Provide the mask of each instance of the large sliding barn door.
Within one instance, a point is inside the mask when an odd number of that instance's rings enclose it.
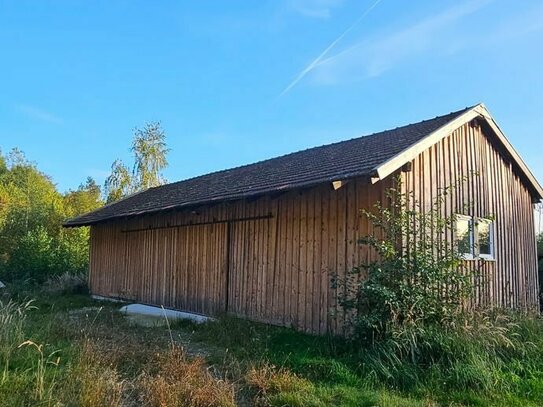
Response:
[[[126,259],[125,267],[127,278],[123,278],[121,273],[115,273],[121,281],[110,285],[118,287],[116,291],[105,294],[150,304],[210,315],[224,312],[226,308],[227,286],[227,223],[216,223],[137,231],[126,233]],[[124,253],[115,253],[120,258]]]
[[[228,297],[227,311],[232,314],[256,320],[275,322],[274,313],[273,295],[277,293],[277,283],[275,273],[276,219],[262,216],[262,218],[231,222],[229,229],[229,246]]]
[[[213,315],[224,312],[226,308],[227,294],[227,223],[217,223],[182,227],[177,229],[177,241],[175,278],[173,282],[175,297],[175,308],[209,315]]]

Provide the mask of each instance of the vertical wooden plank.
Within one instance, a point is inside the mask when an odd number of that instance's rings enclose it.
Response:
[[[330,305],[329,298],[329,294],[331,290],[329,259],[329,254],[330,242],[329,238],[330,206],[330,202],[331,188],[321,194],[321,215],[319,220],[320,226],[320,233],[319,246],[318,250],[321,254],[320,275],[320,312],[318,333],[325,334],[330,329],[329,320]]]
[[[334,278],[337,279],[338,270],[337,267],[337,249],[338,245],[337,240],[337,214],[338,210],[337,205],[337,191],[331,191],[329,195],[329,204],[328,231],[328,267]],[[330,287],[329,296],[329,308],[327,311],[330,315],[328,327],[334,334],[339,334],[338,314],[340,306],[339,307],[338,284],[335,282],[334,287]]]
[[[299,244],[300,258],[298,278],[298,282],[299,294],[297,319],[298,329],[304,330],[306,321],[307,283],[306,285],[307,262],[307,208],[308,204],[307,199],[307,195],[305,194],[300,195],[300,227]]]
[[[313,286],[313,277],[314,271],[313,267],[314,253],[314,229],[315,207],[315,199],[313,190],[306,193],[307,201],[306,235],[306,253],[305,276],[306,292],[304,330],[308,332],[312,332],[313,320],[313,303],[314,299]]]
[[[341,282],[338,287],[338,294],[340,302],[346,294],[345,283],[346,277],[346,211],[347,204],[346,189],[342,188],[337,191],[337,224],[336,241],[337,245],[336,262],[336,268],[339,280]],[[338,331],[343,334],[344,331],[345,315],[344,308],[340,306],[337,313],[338,325]]]

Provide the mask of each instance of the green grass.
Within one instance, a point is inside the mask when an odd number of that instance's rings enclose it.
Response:
[[[273,327],[232,318],[224,318],[216,322],[200,325],[182,322],[180,328],[193,331],[192,340],[221,348],[235,359],[248,364],[266,362],[289,371],[309,381],[312,386],[311,393],[318,394],[320,400],[327,400],[324,405],[436,405],[506,406],[510,405],[537,406],[543,405],[543,323],[539,320],[512,315],[495,317],[504,321],[489,321],[490,317],[473,318],[477,325],[458,332],[444,332],[440,329],[427,330],[418,341],[414,362],[402,352],[400,341],[388,341],[372,348],[356,346],[338,338],[308,336],[288,329]],[[221,356],[216,354],[211,362],[220,363]]]
[[[174,322],[170,331],[165,326],[147,328],[133,326],[116,311],[120,305],[95,301],[82,294],[45,294],[26,288],[13,293],[13,299],[20,303],[34,297],[33,309],[26,311],[26,318],[15,323],[9,339],[0,332],[0,354],[9,347],[9,365],[0,360],[0,372],[6,368],[8,372],[0,382],[0,406],[16,406],[159,405],[158,398],[167,396],[170,404],[175,400],[182,405],[229,405],[233,393],[237,405],[285,406],[543,406],[543,326],[540,320],[512,316],[498,325],[479,323],[462,333],[445,333],[437,329],[419,334],[414,361],[403,354],[407,346],[400,339],[372,348],[357,346],[339,338],[306,335],[291,330],[227,317],[201,325],[185,322]],[[28,339],[38,346],[17,346]],[[164,381],[163,377],[180,377],[178,381]],[[175,364],[164,362],[176,357],[180,362]],[[156,394],[155,399],[145,398],[142,394]],[[41,377],[36,373],[41,362]]]

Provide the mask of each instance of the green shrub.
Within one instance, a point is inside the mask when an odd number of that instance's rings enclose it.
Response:
[[[39,283],[43,282],[48,276],[61,274],[66,272],[80,273],[86,270],[88,262],[88,230],[84,228],[67,230],[62,228],[62,222],[67,218],[96,209],[103,204],[100,199],[100,189],[90,177],[76,190],[61,194],[50,177],[38,170],[35,163],[29,162],[19,150],[15,149],[5,157],[0,153],[0,279],[15,280],[28,280]]]
[[[23,279],[33,277],[43,278],[50,273],[54,263],[53,244],[53,239],[50,237],[45,228],[41,227],[37,228],[29,232],[21,238],[18,245],[13,251],[6,267],[8,277],[14,279],[17,277]]]
[[[53,267],[51,274],[56,275],[64,273],[77,274],[87,273],[89,258],[89,249],[88,245],[89,237],[89,232],[88,228],[74,228],[76,229],[62,230],[58,237],[54,242],[55,246],[52,249],[54,254],[53,256],[54,260]]]
[[[466,267],[457,244],[451,242],[456,221],[456,215],[444,215],[443,207],[446,196],[455,192],[455,185],[442,189],[429,208],[425,208],[411,195],[402,192],[399,179],[398,186],[387,191],[388,203],[377,203],[373,212],[362,210],[373,227],[373,233],[360,239],[360,243],[367,246],[375,259],[354,269],[346,281],[341,282],[347,289],[341,303],[351,317],[354,335],[364,342],[372,342],[394,337],[410,342],[417,338],[417,329],[423,329],[427,324],[453,325],[458,322],[463,310],[473,292],[473,273]]]
[[[44,227],[38,226],[23,236],[20,240],[18,245],[11,254],[10,258],[3,268],[2,277],[12,281],[27,279],[40,283],[46,281],[48,277],[66,273],[77,274],[85,273],[88,266],[88,231],[84,229],[78,229],[63,231],[53,238]]]
[[[399,185],[387,191],[387,204],[378,203],[373,212],[364,212],[373,227],[373,234],[359,241],[369,247],[374,260],[356,268],[346,280],[336,282],[352,288],[341,301],[352,324],[351,351],[357,354],[356,361],[359,374],[372,385],[407,391],[476,392],[488,397],[494,393],[524,397],[529,393],[532,400],[541,401],[543,394],[536,391],[543,386],[543,323],[540,319],[501,310],[479,309],[473,302],[474,274],[466,268],[457,243],[453,239],[456,220],[455,215],[444,215],[443,204],[455,191],[455,186],[443,188],[429,207],[424,207],[410,195],[402,193]]]

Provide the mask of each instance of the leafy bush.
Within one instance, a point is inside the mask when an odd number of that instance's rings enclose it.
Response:
[[[410,195],[401,192],[401,184],[387,192],[388,204],[377,203],[374,212],[364,212],[373,226],[374,234],[363,238],[360,242],[370,247],[375,260],[357,267],[344,283],[350,283],[354,288],[341,303],[351,315],[353,328],[350,347],[359,354],[356,358],[361,374],[373,386],[383,385],[405,391],[428,389],[459,392],[468,391],[489,395],[496,392],[503,395],[522,396],[541,388],[543,381],[543,323],[539,318],[498,310],[479,309],[472,301],[474,274],[466,268],[458,246],[454,239],[455,215],[444,215],[443,205],[449,194],[455,193],[455,186],[442,189],[429,207],[424,207]]]
[[[87,272],[89,260],[88,246],[89,238],[89,232],[88,228],[75,228],[77,229],[62,230],[58,237],[54,242],[53,252],[54,254],[54,266],[50,274],[57,275],[63,273],[77,274],[81,275]]]
[[[66,230],[61,225],[65,219],[95,209],[101,205],[100,189],[90,177],[76,190],[61,194],[48,176],[39,171],[34,163],[29,162],[19,150],[14,150],[5,157],[0,155],[0,278],[10,280],[20,280],[29,279],[39,283],[44,281],[48,276],[61,274],[66,272],[81,273],[87,269],[88,261],[88,241],[89,231],[85,228]]]
[[[60,232],[56,237],[52,237],[44,227],[38,226],[37,228],[29,232],[21,238],[18,245],[13,251],[5,266],[4,276],[11,280],[24,279],[31,279],[35,282],[44,282],[48,277],[66,273],[79,274],[86,272],[88,265],[88,230],[80,229]]]
[[[373,234],[360,238],[360,243],[369,247],[376,259],[354,269],[344,286],[351,287],[341,305],[351,312],[354,335],[367,343],[401,335],[407,335],[405,339],[413,339],[418,328],[431,324],[447,326],[457,323],[473,291],[473,275],[465,265],[456,243],[451,243],[456,220],[456,215],[443,215],[443,205],[447,195],[454,192],[454,186],[444,188],[427,209],[409,194],[401,193],[401,185],[387,190],[388,204],[376,203],[374,212],[363,210],[373,227]]]
[[[41,277],[42,279],[50,273],[54,265],[53,244],[53,240],[42,226],[35,229],[29,232],[21,238],[18,245],[11,254],[10,258],[7,264],[8,277],[12,279],[19,278],[23,279],[33,277]]]

